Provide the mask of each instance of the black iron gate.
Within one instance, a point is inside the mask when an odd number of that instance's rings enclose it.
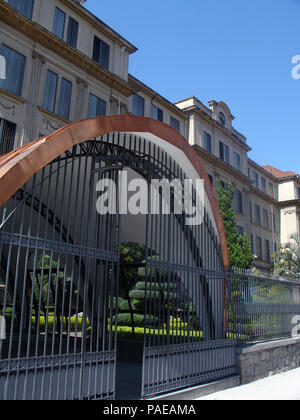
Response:
[[[95,184],[100,177],[114,178],[114,173],[100,171],[104,164],[97,156],[96,143],[92,141],[73,148],[41,170],[1,209],[2,216],[0,237],[1,255],[1,316],[5,326],[5,335],[0,341],[0,399],[114,399],[115,380],[116,344],[114,325],[118,279],[118,214],[99,216],[96,211],[96,191]]]
[[[233,375],[237,373],[236,350],[236,340],[229,338],[226,333],[227,289],[226,277],[224,271],[220,244],[213,223],[207,200],[203,195],[204,205],[201,209],[201,223],[194,225],[187,222],[190,216],[186,211],[184,205],[182,214],[176,214],[173,207],[169,214],[149,215],[146,223],[147,253],[145,276],[145,326],[143,366],[142,397],[146,398],[170,391],[199,384]],[[182,186],[187,176],[180,166],[158,149],[158,160],[165,163],[164,174],[159,174],[160,179],[166,178],[170,181],[176,178]],[[197,207],[196,192],[193,187],[190,192],[193,205]],[[160,194],[160,208],[163,208],[163,194]],[[174,189],[174,199],[176,194]]]
[[[151,140],[131,134],[114,133],[76,145],[34,175],[6,204],[1,210],[0,243],[0,312],[3,333],[0,339],[0,399],[115,399],[116,382],[117,339],[137,344],[133,349],[138,349],[143,342],[141,385],[139,396],[145,397],[227,376],[236,372],[235,341],[226,337],[226,316],[225,312],[226,288],[220,245],[214,226],[212,213],[206,198],[202,212],[203,223],[189,226],[187,212],[176,212],[174,207],[180,200],[184,204],[184,182],[188,175],[180,165],[165,151]],[[140,268],[125,294],[128,304],[120,299],[119,284],[120,244],[125,241],[141,245],[143,258],[137,262],[133,257],[133,264]],[[120,193],[125,170],[129,181],[136,178],[147,183],[147,211],[142,214],[129,215],[125,212]],[[173,185],[170,189],[170,213],[162,214],[165,198],[162,184],[158,189],[158,213],[152,212],[151,181],[179,181],[179,189]],[[108,192],[106,202],[115,211],[99,215],[99,193],[104,184]],[[196,193],[193,187],[189,193],[196,206]]]

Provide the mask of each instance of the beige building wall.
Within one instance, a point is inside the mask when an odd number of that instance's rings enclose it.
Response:
[[[134,95],[139,95],[144,101],[144,117],[153,117],[152,109],[154,105],[163,111],[163,122],[170,125],[172,118],[178,122],[178,130],[197,151],[215,188],[219,179],[225,185],[231,182],[241,198],[240,203],[235,196],[236,221],[239,231],[247,234],[251,242],[257,265],[262,268],[270,268],[270,256],[279,244],[288,240],[289,235],[297,232],[300,236],[300,186],[299,175],[287,176],[277,176],[273,170],[267,170],[249,159],[248,154],[251,150],[244,135],[237,131],[233,125],[234,117],[226,103],[212,100],[206,105],[193,96],[174,104],[128,73],[129,56],[136,51],[136,47],[80,5],[72,0],[35,0],[32,21],[13,11],[5,0],[0,3],[0,45],[4,44],[26,57],[25,71],[21,95],[18,96],[0,88],[0,118],[16,124],[15,148],[44,135],[48,134],[68,123],[88,117],[89,93],[96,96],[106,102],[106,114],[134,113],[133,105]],[[55,107],[53,113],[43,108],[43,101],[47,71],[50,70],[58,75],[58,82]],[[72,83],[72,93],[69,120],[58,116],[59,96],[63,77]],[[110,46],[109,67],[107,71],[93,60],[93,45],[95,35]],[[55,6],[66,13],[65,32],[63,41],[52,33]],[[79,23],[77,48],[72,48],[66,42],[68,20],[70,16]],[[260,210],[260,221],[256,219],[255,210],[258,206]],[[211,148],[207,150],[207,134],[211,140]]]
[[[235,130],[232,124],[234,118],[225,102],[209,101],[209,107],[205,107],[197,98],[192,97],[175,104],[189,115],[189,141],[196,149],[211,179],[214,189],[217,185],[218,180],[225,184],[232,183],[236,192],[233,204],[236,212],[236,223],[240,233],[246,233],[251,243],[256,265],[263,269],[268,269],[271,264],[271,255],[277,249],[280,242],[280,215],[277,198],[277,179],[254,162],[248,159],[248,153],[251,149],[247,144],[246,139],[242,134]],[[225,159],[220,154],[220,141],[229,148]],[[207,132],[211,137],[211,150],[206,150],[205,137]],[[257,187],[254,182],[254,172],[258,175]],[[259,211],[259,217],[256,221],[255,214],[256,207]],[[236,155],[239,156],[240,163],[237,167]],[[221,123],[220,118],[221,112],[223,118]],[[237,193],[241,198],[237,199]],[[237,203],[238,199],[242,203]]]
[[[159,94],[131,75],[129,75],[128,81],[130,85],[136,92],[144,101],[144,114],[141,116],[153,118],[153,105],[157,107],[162,110],[163,114],[163,118],[162,122],[171,125],[171,117],[177,121],[179,125],[179,131],[181,135],[185,136],[185,121],[187,120],[187,116],[177,107]],[[134,113],[133,104],[134,97],[132,96],[128,98],[128,113]]]
[[[35,0],[33,13],[32,26],[37,22],[48,31],[39,33],[40,42],[36,42],[34,34],[20,35],[21,19],[13,21],[8,24],[1,22],[0,37],[0,43],[20,53],[26,57],[25,70],[21,96],[17,96],[1,89],[0,94],[0,117],[15,123],[17,127],[14,148],[18,147],[43,135],[48,134],[68,123],[88,116],[88,100],[90,92],[106,102],[106,115],[115,114],[119,112],[127,112],[127,97],[134,92],[127,83],[128,75],[128,55],[136,49],[125,40],[104,25],[96,21],[91,14],[70,0],[57,1],[51,0],[47,1]],[[68,18],[70,16],[77,20],[79,25],[77,48],[73,49],[69,45],[52,34],[53,21],[55,5],[67,13],[66,21],[65,38]],[[94,71],[88,71],[91,64],[94,38],[95,34],[110,45],[109,71],[100,68],[98,64],[92,63]],[[47,69],[58,75],[58,81],[54,113],[43,109],[43,99],[46,80]],[[63,78],[72,83],[72,93],[69,119],[67,120],[58,115],[59,99],[61,84]],[[62,50],[56,50],[54,40],[61,45]],[[124,81],[120,83],[120,75]],[[109,39],[107,32],[111,35]],[[123,61],[121,66],[121,56]],[[78,66],[74,62],[78,61]]]

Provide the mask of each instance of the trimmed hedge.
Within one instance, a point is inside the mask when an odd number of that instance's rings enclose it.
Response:
[[[143,340],[145,332],[152,335],[163,338],[161,339],[167,338],[168,334],[167,329],[150,329],[146,328],[146,329],[139,327],[134,327],[134,338],[137,340]],[[184,331],[170,330],[169,332],[170,336],[177,337],[193,339],[196,341],[203,340],[203,333],[199,331],[189,331],[191,332]],[[132,327],[124,326],[117,326],[117,337],[120,339],[132,339],[133,337],[132,331]],[[113,331],[115,331],[115,327],[113,327]]]
[[[82,328],[82,324],[83,318],[74,316],[70,318],[66,317],[63,317],[63,327],[64,331],[67,331],[69,327],[71,331],[75,331],[77,324],[77,331],[80,331]],[[62,323],[61,321],[61,317],[48,316],[48,323],[47,327],[48,331],[53,329],[53,325],[55,321],[57,327],[58,323],[60,327]],[[39,317],[39,325],[40,331],[45,331],[46,324],[46,320],[44,316]],[[32,325],[36,325],[37,321],[36,317],[32,317]],[[90,324],[88,319],[86,319],[86,326],[88,327]]]

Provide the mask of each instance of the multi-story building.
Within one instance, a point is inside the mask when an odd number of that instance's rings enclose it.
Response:
[[[267,269],[271,262],[271,255],[275,251],[280,240],[279,228],[280,224],[277,194],[277,179],[269,172],[248,158],[248,152],[252,150],[248,145],[244,136],[233,128],[232,123],[234,118],[229,108],[224,102],[210,101],[207,107],[194,96],[175,104],[188,115],[188,138],[191,144],[195,147],[205,166],[213,187],[217,187],[218,179],[224,187],[231,181],[235,191],[234,203],[238,233],[242,234],[246,233],[251,243],[253,253],[256,257],[256,265]]]
[[[70,122],[94,116],[130,113],[157,119],[170,125],[184,136],[197,151],[208,172],[211,183],[215,188],[218,179],[225,187],[231,180],[235,190],[235,207],[238,232],[247,234],[251,242],[253,252],[256,256],[256,265],[264,269],[270,266],[272,252],[293,233],[300,233],[300,176],[292,172],[284,173],[269,166],[261,167],[247,156],[251,150],[245,137],[233,128],[232,122],[234,118],[229,108],[224,102],[210,101],[207,106],[193,96],[174,104],[128,73],[129,58],[137,49],[128,41],[87,10],[83,5],[84,1],[70,0],[0,0],[0,55],[6,64],[6,79],[0,77],[0,153],[3,154],[41,136],[46,135]]]
[[[278,203],[280,214],[280,218],[281,222],[280,227],[280,239],[282,243],[286,243],[291,234],[297,233],[299,236],[300,228],[300,176],[294,172],[288,171],[289,172],[284,172],[269,165],[267,165],[263,168],[270,173],[276,178],[278,187]]]

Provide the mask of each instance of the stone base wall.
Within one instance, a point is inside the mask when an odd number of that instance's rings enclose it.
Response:
[[[244,384],[266,377],[300,367],[300,338],[292,338],[256,344],[238,349],[238,367],[241,378],[241,383]]]

